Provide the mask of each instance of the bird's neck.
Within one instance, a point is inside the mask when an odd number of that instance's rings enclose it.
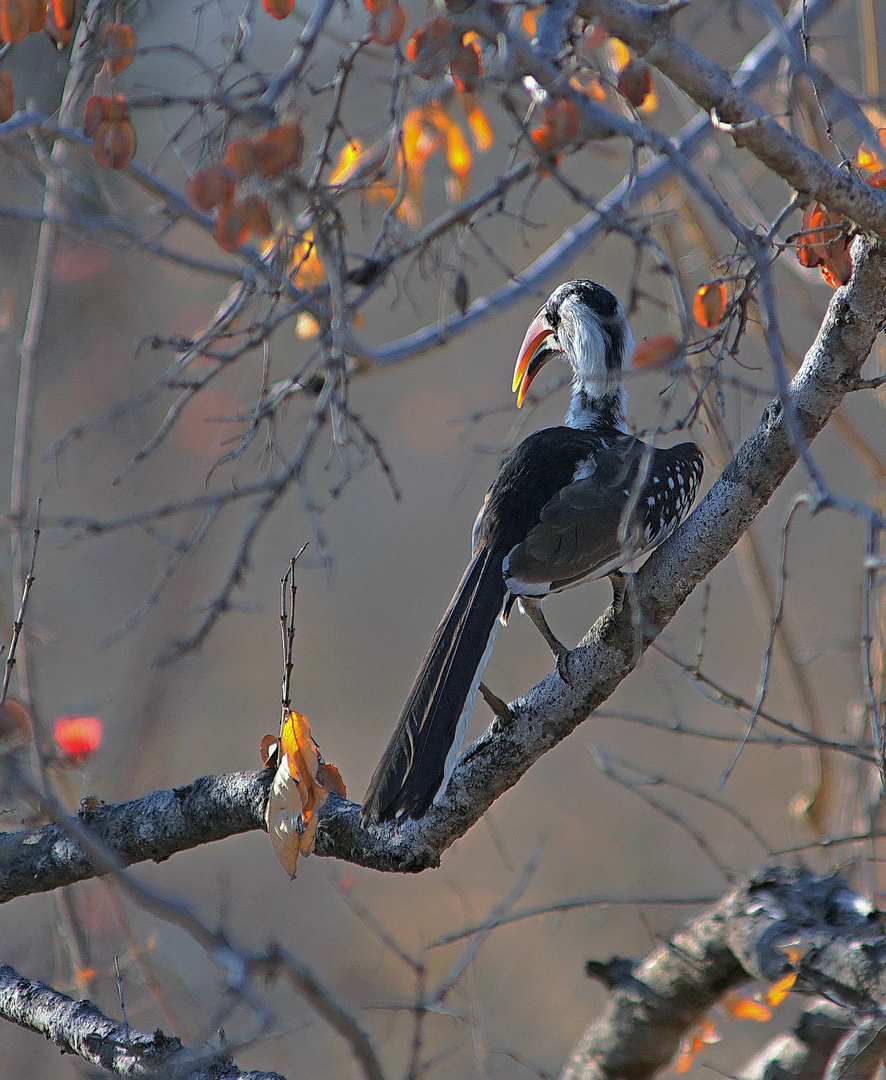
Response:
[[[566,425],[574,429],[589,430],[604,428],[613,428],[627,433],[626,413],[627,395],[623,385],[603,393],[596,392],[584,382],[578,382],[573,388],[571,403],[566,415]]]

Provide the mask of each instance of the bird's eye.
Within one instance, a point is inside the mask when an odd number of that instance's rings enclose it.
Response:
[[[546,316],[547,320],[552,330],[556,331],[559,325],[560,319],[559,312],[559,308],[550,307],[547,309]]]

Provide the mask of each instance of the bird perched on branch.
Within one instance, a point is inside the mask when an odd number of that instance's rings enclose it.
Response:
[[[371,781],[361,810],[364,823],[422,816],[445,787],[457,759],[483,671],[491,652],[498,621],[505,623],[515,599],[539,629],[555,655],[560,675],[568,682],[568,651],[550,631],[541,609],[541,599],[587,580],[611,576],[616,610],[623,604],[625,581],[620,569],[665,540],[689,513],[704,471],[701,452],[692,442],[657,450],[627,433],[624,370],[632,358],[635,343],[623,309],[611,291],[587,279],[559,285],[531,322],[518,354],[513,386],[521,406],[532,380],[549,360],[558,356],[573,368],[572,395],[564,426],[544,428],[530,435],[507,457],[488,492],[474,526],[472,558],[432,640],[388,746]]]

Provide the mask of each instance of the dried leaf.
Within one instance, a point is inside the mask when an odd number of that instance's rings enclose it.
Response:
[[[205,213],[227,204],[233,199],[235,184],[232,175],[219,165],[210,165],[198,171],[188,182],[185,189],[188,200],[197,209]]]
[[[292,711],[283,725],[280,740],[280,762],[274,779],[266,813],[266,820],[273,847],[279,860],[291,877],[295,876],[298,855],[312,853],[318,821],[317,814],[331,791],[344,796],[345,787],[338,770],[322,761],[310,731],[310,725],[303,715]]]
[[[109,23],[102,27],[99,37],[99,42],[104,60],[105,69],[114,75],[119,74],[129,66],[135,54],[136,48],[134,32],[129,25],[118,23]]]
[[[617,80],[617,88],[620,94],[634,107],[639,108],[644,105],[653,91],[651,70],[645,62],[637,58],[632,58],[619,72]]]
[[[698,1053],[705,1045],[713,1045],[720,1041],[720,1037],[713,1023],[708,1019],[703,1019],[699,1025],[686,1035],[674,1063],[675,1071],[680,1074],[685,1073],[691,1066]]]
[[[633,359],[633,365],[638,368],[643,369],[655,368],[669,364],[679,357],[682,351],[680,342],[673,335],[667,334],[659,334],[642,341],[636,347]]]
[[[265,813],[266,822],[273,849],[279,861],[291,878],[296,876],[298,855],[300,851],[300,836],[302,804],[298,783],[290,776],[288,759],[285,755],[281,760],[274,777]]]
[[[457,91],[464,93],[474,93],[478,87],[482,71],[481,60],[481,52],[478,44],[473,43],[460,45],[450,62],[450,73]]]
[[[541,125],[530,131],[530,138],[538,150],[549,155],[558,151],[574,138],[578,132],[580,121],[578,110],[571,101],[561,98],[550,100],[544,107]]]
[[[773,984],[766,993],[765,1000],[771,1007],[776,1007],[783,1002],[796,982],[797,976],[795,972],[791,972]]]
[[[289,121],[272,128],[251,142],[248,153],[250,167],[266,179],[277,176],[289,168],[296,168],[302,163],[305,140],[302,128],[298,121]]]
[[[292,11],[294,7],[294,0],[262,0],[263,9],[277,20],[281,20],[287,17]]]
[[[133,126],[127,118],[123,120],[104,121],[99,124],[95,132],[93,144],[94,158],[104,167],[110,169],[120,169],[128,165],[134,156],[136,149],[136,134]]]
[[[24,0],[0,0],[0,38],[7,43],[15,44],[25,39],[31,31],[32,12],[29,4]]]
[[[354,139],[344,145],[340,152],[334,169],[329,180],[330,185],[335,186],[341,185],[353,175],[356,170],[357,164],[364,150],[362,143],[358,139]]]
[[[15,697],[9,696],[0,706],[0,747],[5,751],[28,744],[34,724],[33,714],[27,705]]]
[[[263,737],[260,744],[260,755],[263,766],[276,768],[278,764],[279,748],[279,741],[277,736],[268,734]]]
[[[694,308],[694,316],[697,323],[702,327],[711,328],[719,324],[724,316],[727,303],[727,294],[725,284],[721,281],[713,281],[701,285],[696,293]]]
[[[398,2],[392,2],[384,6],[381,10],[372,12],[370,20],[370,36],[373,42],[384,47],[392,46],[401,40],[407,25],[407,17],[405,11]]]
[[[767,1022],[771,1017],[771,1010],[759,1001],[736,992],[730,992],[721,997],[720,1004],[734,1018],[752,1020],[758,1022]]]
[[[14,109],[14,94],[12,80],[8,72],[0,72],[0,123],[3,123],[13,115]]]
[[[415,31],[407,44],[407,57],[413,64],[413,72],[422,79],[429,80],[442,75],[459,46],[460,40],[448,19],[441,16],[434,19],[424,27]]]

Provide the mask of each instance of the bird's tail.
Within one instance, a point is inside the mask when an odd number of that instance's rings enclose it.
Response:
[[[361,811],[362,822],[384,821],[403,816],[421,817],[448,780],[457,759],[482,674],[491,653],[497,622],[507,592],[502,573],[503,552],[482,548],[475,554],[432,640],[391,739],[369,785]]]

